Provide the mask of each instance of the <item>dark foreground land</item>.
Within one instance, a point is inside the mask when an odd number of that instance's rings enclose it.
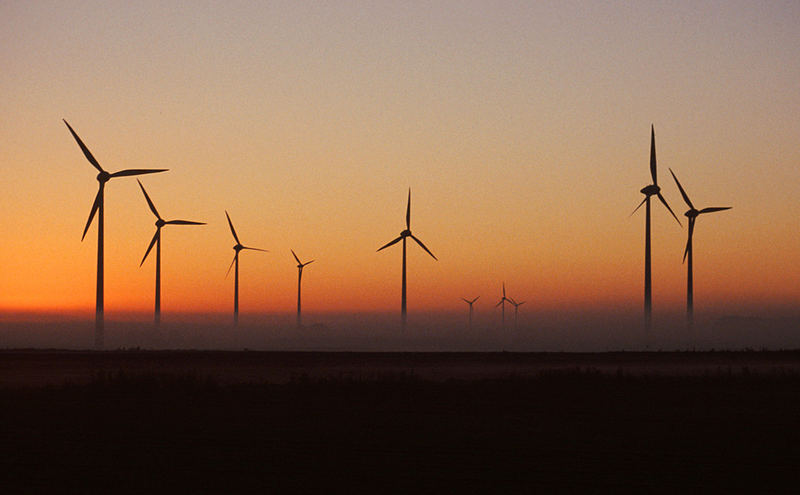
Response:
[[[642,492],[796,492],[800,478],[800,352],[546,354],[398,354],[108,351],[104,352],[0,351],[0,493],[192,493],[379,492]]]

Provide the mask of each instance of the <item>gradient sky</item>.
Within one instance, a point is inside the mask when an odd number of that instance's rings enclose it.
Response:
[[[440,258],[437,263],[414,245],[409,250],[409,311],[460,309],[462,296],[496,301],[503,280],[514,298],[529,300],[528,310],[579,306],[641,308],[644,212],[629,217],[648,181],[650,124],[655,124],[660,185],[677,214],[687,210],[667,170],[672,167],[697,207],[733,205],[732,210],[699,218],[695,235],[695,294],[697,311],[794,309],[800,301],[800,117],[800,2],[638,2],[166,2],[39,2],[0,3],[0,161],[2,165],[0,310],[9,311],[94,310],[96,226],[79,242],[97,187],[95,174],[60,119],[67,119],[107,171],[151,166],[171,171],[141,178],[162,216],[209,222],[205,227],[167,227],[163,233],[163,311],[231,311],[233,279],[225,276],[234,243],[224,219],[227,208],[243,243],[269,249],[270,253],[243,252],[241,260],[241,311],[292,312],[297,271],[289,250],[318,261],[304,271],[304,303],[309,311],[396,310],[399,303],[401,249],[374,252],[403,229],[407,187],[413,188],[412,230]],[[134,178],[112,180],[106,188],[106,313],[152,310],[155,259],[138,266],[154,230],[153,220]],[[654,309],[683,307],[686,269],[681,263],[686,232],[656,203],[653,215]]]

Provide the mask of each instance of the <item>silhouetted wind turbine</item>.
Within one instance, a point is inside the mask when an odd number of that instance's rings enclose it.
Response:
[[[527,301],[523,301],[518,303],[512,298],[510,298],[509,301],[514,307],[515,308],[514,319],[514,325],[515,329],[517,328],[518,312],[519,306],[523,305]]]
[[[97,277],[96,296],[95,343],[95,348],[102,349],[104,345],[104,189],[106,182],[113,178],[139,175],[162,172],[168,169],[130,169],[109,173],[102,168],[82,141],[65,119],[63,119],[66,125],[87,159],[99,172],[96,177],[98,182],[98,190],[81,238],[83,240],[96,213],[98,217]]]
[[[469,305],[469,326],[470,330],[472,328],[473,312],[473,305],[477,300],[480,296],[478,296],[471,300],[464,298],[461,299]]]
[[[506,295],[505,286],[503,281],[502,290],[502,297],[498,303],[497,303],[496,307],[500,306],[502,309],[502,329],[505,329],[505,303],[506,301],[511,302],[511,299],[507,298]]]
[[[632,216],[644,203],[646,207],[645,260],[644,312],[645,318],[645,328],[649,331],[651,327],[652,317],[651,269],[651,206],[650,202],[651,196],[656,195],[680,225],[680,222],[665,200],[661,193],[661,189],[657,184],[657,172],[654,128],[651,124],[651,141],[650,170],[653,183],[639,190],[646,196],[631,214]]]
[[[694,325],[693,310],[693,266],[692,241],[694,228],[697,217],[702,214],[726,210],[733,207],[708,207],[698,211],[694,206],[672,170],[669,169],[679,189],[684,200],[690,208],[683,214],[689,219],[688,232],[688,237],[683,259],[685,263],[688,254],[687,279],[687,315],[688,323],[690,327]]]
[[[237,244],[233,247],[235,254],[231,264],[228,269],[226,276],[235,264],[235,280],[234,303],[234,324],[238,326],[239,300],[238,292],[239,286],[239,252],[242,250],[254,250],[264,252],[269,252],[264,249],[243,246],[240,242],[231,220],[226,210],[225,212],[226,216],[231,232]]]
[[[380,251],[401,241],[403,247],[402,270],[402,283],[401,306],[401,317],[402,327],[405,328],[407,321],[407,287],[406,264],[406,240],[409,236],[415,241],[432,257],[438,261],[431,251],[416,237],[412,234],[410,229],[411,217],[411,190],[409,187],[408,196],[406,218],[406,229],[400,233],[399,237],[391,241],[377,250]]]
[[[303,264],[293,250],[291,250],[292,254],[297,262],[298,274],[298,281],[297,304],[297,326],[299,329],[302,325],[301,321],[301,282],[303,270],[304,267],[314,262],[314,260],[309,261]]]
[[[156,246],[156,268],[155,291],[155,313],[154,320],[156,325],[160,324],[161,304],[161,229],[166,225],[206,225],[202,222],[198,222],[182,220],[175,220],[165,221],[158,212],[141,182],[137,179],[138,182],[150,209],[157,219],[155,223],[156,231],[141,261],[140,266],[141,267],[155,244]]]

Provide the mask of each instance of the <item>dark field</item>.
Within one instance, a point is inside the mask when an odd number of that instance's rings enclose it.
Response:
[[[535,354],[491,353],[316,353],[124,351],[98,353],[90,352],[0,351],[0,493],[61,493],[402,492],[595,492],[599,491],[676,492],[796,492],[800,473],[800,352]]]

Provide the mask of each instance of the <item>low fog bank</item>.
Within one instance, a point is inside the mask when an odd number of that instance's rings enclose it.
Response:
[[[654,315],[652,332],[644,332],[641,314],[615,312],[521,313],[515,325],[513,311],[507,311],[504,329],[498,311],[476,316],[470,329],[465,314],[437,313],[409,315],[409,326],[401,330],[398,314],[304,314],[304,327],[297,328],[293,315],[242,315],[238,327],[233,327],[230,315],[165,315],[159,328],[154,326],[149,316],[140,314],[106,318],[105,349],[192,349],[300,351],[384,351],[435,352],[439,351],[590,352],[649,350],[763,350],[800,349],[800,314],[785,313],[768,317],[727,314],[697,318],[693,329],[689,329],[682,314]],[[94,320],[85,317],[6,315],[0,320],[0,348],[92,349],[94,340]]]

